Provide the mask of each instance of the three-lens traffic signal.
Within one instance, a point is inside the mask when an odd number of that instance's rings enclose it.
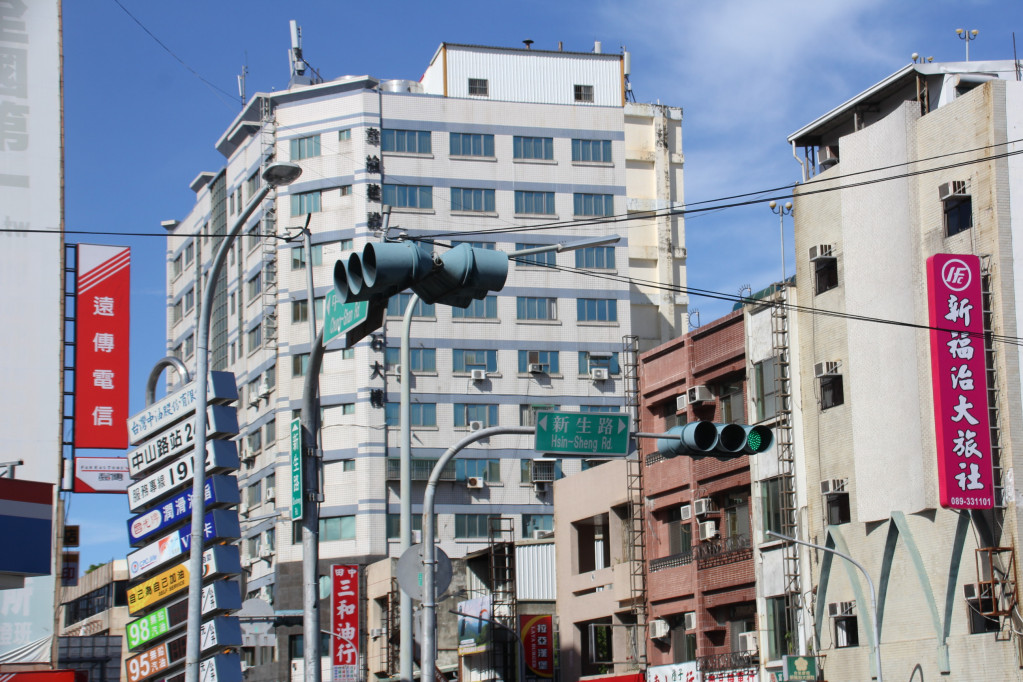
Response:
[[[719,424],[707,421],[695,421],[682,426],[677,426],[668,430],[667,434],[678,435],[681,439],[667,438],[658,438],[657,443],[658,452],[664,457],[689,456],[695,458],[710,456],[723,460],[734,458],[746,454],[757,454],[770,448],[773,442],[773,434],[768,427],[736,424]]]

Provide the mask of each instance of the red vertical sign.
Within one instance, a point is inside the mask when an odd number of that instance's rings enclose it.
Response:
[[[988,509],[994,506],[994,489],[987,392],[980,262],[976,255],[935,254],[928,259],[927,267],[931,337],[932,376],[940,501],[942,507],[962,509]]]
[[[75,447],[123,449],[129,445],[124,425],[128,417],[129,361],[130,248],[124,247],[79,244],[76,307],[76,324]]]
[[[533,682],[552,679],[554,671],[555,647],[552,615],[519,615],[519,626],[523,660],[521,679],[525,682]]]
[[[355,565],[331,565],[331,611],[332,615],[331,660],[332,677],[335,682],[359,682],[359,567]]]

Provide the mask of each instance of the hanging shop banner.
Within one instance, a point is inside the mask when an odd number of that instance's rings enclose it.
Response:
[[[74,457],[74,476],[73,493],[105,493],[126,494],[130,481],[128,470],[128,460],[123,457]]]
[[[979,257],[971,255],[937,254],[928,259],[927,266],[932,373],[938,472],[939,500],[942,507],[960,509],[991,509],[995,501],[986,376],[981,274]]]
[[[332,677],[335,682],[359,682],[359,567],[355,565],[331,565],[331,610],[332,616],[331,645]]]
[[[192,480],[194,462],[192,452],[184,455],[176,461],[146,478],[131,485],[128,491],[129,510],[133,513],[180,490],[181,486]],[[236,441],[213,440],[207,442],[206,473],[213,473],[237,468],[240,464],[237,453],[237,445]]]
[[[519,634],[522,645],[521,650],[520,679],[524,682],[538,682],[552,679],[554,675],[556,647],[554,639],[553,616],[548,614],[545,615],[519,615]]]
[[[130,299],[130,249],[126,247],[79,244],[75,312],[75,414],[74,447],[81,449],[92,448],[123,449],[129,445],[122,425],[128,417]]]
[[[646,682],[703,682],[702,672],[698,670],[696,661],[688,661],[690,662],[677,663],[648,667],[646,671]]]
[[[195,416],[170,427],[150,439],[127,455],[131,477],[136,478],[143,473],[161,463],[168,462],[178,455],[192,448],[195,441]],[[237,410],[232,406],[216,405],[209,408],[207,412],[207,439],[227,438],[238,434]]]
[[[158,609],[143,617],[129,623],[126,627],[129,650],[135,650],[169,633],[187,626],[188,597],[168,606]],[[235,610],[241,608],[239,584],[235,581],[221,580],[205,586],[202,591],[201,610],[203,616],[222,611]]]
[[[759,674],[757,668],[742,668],[722,671],[705,672],[703,680],[706,682],[759,682]]]
[[[128,437],[132,445],[137,445],[167,427],[193,414],[198,403],[197,384],[193,381],[138,413],[127,420]],[[233,372],[209,372],[208,379],[207,401],[209,405],[230,404],[238,398]]]
[[[191,529],[190,524],[177,529],[149,544],[127,555],[129,579],[134,580],[188,552],[191,538]],[[218,509],[209,511],[204,517],[203,532],[203,543],[225,539],[232,540],[240,537],[240,526],[237,510]]]
[[[191,518],[191,503],[192,491],[189,489],[181,492],[150,510],[129,519],[127,523],[129,544],[135,546]],[[205,509],[211,509],[235,505],[239,504],[240,496],[237,480],[234,476],[220,474],[208,477],[205,482]]]

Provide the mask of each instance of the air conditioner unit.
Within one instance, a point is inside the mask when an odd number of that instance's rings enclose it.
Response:
[[[688,405],[688,396],[685,394],[677,397],[676,400],[676,410],[679,411],[686,409]]]
[[[650,639],[660,639],[667,638],[670,633],[670,627],[667,621],[658,618],[650,621],[648,625],[648,632]]]
[[[271,486],[266,487],[265,500],[267,501],[275,501],[275,488]]]
[[[534,374],[540,374],[545,373],[544,365],[539,363],[529,363],[528,366],[528,372]]]
[[[477,382],[483,381],[487,378],[487,374],[486,370],[482,369],[472,369],[470,373],[472,381]]]
[[[829,244],[822,244],[809,247],[809,260],[813,262],[824,259],[829,259],[833,258],[833,247]]]
[[[696,611],[686,612],[684,615],[684,631],[692,631],[696,629]]]
[[[853,615],[855,611],[855,601],[846,601],[844,602],[829,603],[828,608],[829,617],[836,617]]]
[[[589,374],[591,380],[596,381],[603,381],[608,380],[610,375],[608,368],[599,367],[595,367],[590,369]]]
[[[378,638],[384,636],[386,632],[386,628],[370,628],[370,636],[373,638]]]
[[[267,381],[264,377],[258,386],[257,391],[261,398],[268,398],[271,392],[271,388]]]
[[[701,498],[694,501],[694,511],[697,517],[706,515],[714,511],[712,499],[710,498]]]
[[[829,376],[834,376],[838,374],[839,362],[835,361],[828,361],[814,364],[814,374],[816,378],[819,378]]]
[[[960,198],[964,198],[968,196],[965,181],[952,181],[948,183],[944,183],[939,186],[939,196],[941,201],[945,201],[949,199]]]
[[[538,481],[533,483],[535,493],[545,493],[549,491],[550,487],[550,483],[545,481]]]
[[[680,521],[689,521],[692,517],[692,509],[691,505],[687,504],[680,507]]]
[[[699,523],[700,540],[705,541],[717,537],[718,533],[716,523],[713,521]]]
[[[413,529],[411,535],[412,535],[411,540],[413,544],[422,544],[422,530],[418,529]]]
[[[847,479],[831,479],[829,480],[823,480],[820,482],[821,494],[827,496],[846,492]]]
[[[688,404],[694,404],[713,401],[714,397],[708,387],[704,385],[690,387],[687,392]]]
[[[818,151],[818,165],[821,170],[829,168],[838,163],[839,159],[837,147],[821,145]]]
[[[264,547],[259,550],[259,558],[264,559],[271,558],[274,554],[273,550],[267,547]]]
[[[535,540],[547,538],[551,536],[552,532],[543,530],[533,530],[531,534],[531,538]]]
[[[472,489],[482,489],[486,486],[483,478],[484,477],[472,476],[467,478],[467,488]]]
[[[482,421],[474,420],[470,421],[468,427],[470,432],[475,432],[480,430],[484,428],[484,425]]]
[[[758,633],[754,631],[750,632],[740,633],[738,636],[738,647],[740,651],[749,652],[759,652],[759,646]]]

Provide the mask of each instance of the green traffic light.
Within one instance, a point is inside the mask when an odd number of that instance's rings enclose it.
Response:
[[[759,451],[761,447],[762,441],[760,434],[756,431],[751,431],[748,437],[747,442],[748,447],[755,453]]]

